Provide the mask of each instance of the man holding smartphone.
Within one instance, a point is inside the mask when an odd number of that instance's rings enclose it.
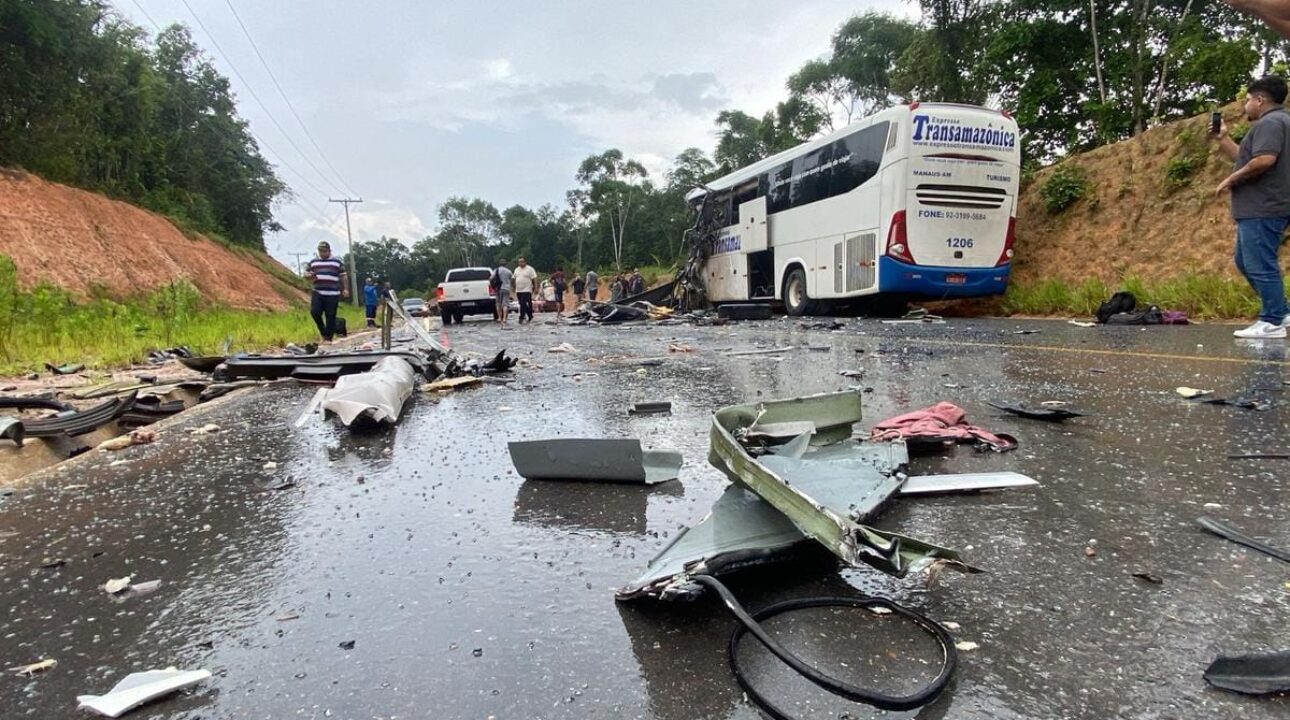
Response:
[[[1290,224],[1290,114],[1283,106],[1287,93],[1286,81],[1276,76],[1266,76],[1249,85],[1244,106],[1245,117],[1252,124],[1239,146],[1229,137],[1226,123],[1220,123],[1217,133],[1211,130],[1211,138],[1217,140],[1220,153],[1234,163],[1234,171],[1217,186],[1216,196],[1230,190],[1232,215],[1237,225],[1235,265],[1261,299],[1261,310],[1258,320],[1250,326],[1234,333],[1237,338],[1254,339],[1286,338],[1290,317],[1278,255],[1285,231]]]

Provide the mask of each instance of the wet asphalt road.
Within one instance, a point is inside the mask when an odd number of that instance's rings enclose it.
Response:
[[[292,427],[313,390],[286,383],[245,394],[167,428],[159,444],[75,460],[0,497],[0,667],[55,658],[59,666],[35,678],[0,677],[0,718],[77,718],[76,694],[104,692],[127,672],[172,665],[210,668],[216,676],[198,689],[131,713],[131,718],[756,718],[725,665],[731,618],[714,603],[618,605],[611,590],[634,578],[681,525],[701,518],[726,482],[706,461],[709,415],[720,405],[865,386],[866,423],[945,399],[963,405],[972,421],[1021,439],[1014,454],[977,454],[966,446],[913,460],[913,473],[1014,470],[1039,479],[1040,489],[893,502],[875,524],[958,549],[988,575],[892,578],[868,569],[841,569],[815,552],[788,566],[746,572],[729,583],[748,607],[809,595],[882,593],[959,627],[956,637],[974,643],[949,690],[919,718],[1284,718],[1290,698],[1249,698],[1208,689],[1200,675],[1215,655],[1290,647],[1290,566],[1195,529],[1194,517],[1212,514],[1280,547],[1290,547],[1290,461],[1227,461],[1227,453],[1290,450],[1287,344],[1233,343],[1229,327],[1077,329],[1060,323],[961,320],[912,328],[851,319],[841,331],[803,330],[795,321],[777,320],[722,328],[658,327],[501,329],[478,322],[440,334],[460,351],[506,349],[531,361],[512,387],[494,385],[413,401],[396,429],[362,437],[325,424]],[[557,436],[632,436],[686,456],[680,482],[645,488],[522,481],[511,469],[505,441]],[[857,680],[902,689],[927,673],[927,645],[880,618],[821,612],[771,624],[806,657]],[[747,657],[753,675],[787,708],[805,717],[913,717],[832,701],[770,663],[753,647]],[[984,404],[989,399],[1067,400],[1091,416],[1059,426],[1002,416]],[[1267,412],[1186,403],[1172,392],[1180,384],[1270,400]],[[112,599],[97,586],[124,575],[164,583],[150,595]],[[672,416],[627,417],[629,402],[671,399]],[[795,345],[782,356],[723,357],[719,351]],[[592,361],[606,356],[667,357],[660,367]],[[214,422],[218,434],[189,436],[184,429]],[[906,680],[876,679],[862,670],[883,667]],[[697,352],[667,354],[670,339],[691,344]],[[560,341],[576,346],[578,355],[547,354]],[[1133,578],[1135,571],[1159,576],[1160,586]],[[866,372],[858,382],[838,375],[849,368]]]

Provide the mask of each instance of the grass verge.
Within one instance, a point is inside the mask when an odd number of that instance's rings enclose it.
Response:
[[[1153,304],[1167,310],[1183,310],[1194,319],[1249,319],[1259,312],[1259,301],[1245,281],[1207,275],[1185,274],[1172,278],[1148,282],[1136,277],[1128,277],[1114,286],[1095,278],[1072,284],[1057,280],[1046,280],[1027,284],[1011,283],[1002,303],[1002,312],[1011,315],[1044,315],[1091,316],[1102,302],[1119,289],[1134,293],[1140,305]]]
[[[45,363],[82,363],[100,369],[120,367],[143,361],[150,350],[185,345],[198,354],[223,354],[226,344],[230,352],[263,350],[293,342],[299,344],[318,340],[317,331],[304,305],[282,312],[238,310],[206,305],[194,286],[182,280],[142,297],[121,301],[103,297],[80,303],[63,290],[45,284],[27,292],[18,289],[13,263],[0,255],[0,374],[11,375],[43,369]],[[352,305],[342,304],[341,312],[351,330],[363,327],[362,311]]]

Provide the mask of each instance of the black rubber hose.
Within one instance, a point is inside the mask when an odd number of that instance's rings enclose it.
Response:
[[[749,632],[774,655],[804,678],[831,693],[852,701],[871,705],[886,710],[909,710],[923,706],[934,700],[949,682],[957,666],[957,654],[952,637],[940,623],[882,597],[819,597],[786,601],[769,606],[750,615],[724,584],[710,576],[699,575],[692,578],[695,582],[716,592],[726,606],[740,622],[732,634],[729,646],[729,660],[732,671],[743,690],[762,710],[775,720],[795,720],[778,708],[753,687],[739,666],[738,651],[742,638]],[[935,639],[941,647],[943,655],[942,668],[935,678],[916,692],[906,695],[892,695],[852,685],[822,673],[782,646],[767,634],[759,622],[787,612],[821,607],[886,608],[919,626]]]

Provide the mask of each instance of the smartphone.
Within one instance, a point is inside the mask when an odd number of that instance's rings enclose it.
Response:
[[[1210,117],[1210,133],[1217,135],[1221,130],[1222,120],[1222,116],[1220,112],[1211,112]]]

